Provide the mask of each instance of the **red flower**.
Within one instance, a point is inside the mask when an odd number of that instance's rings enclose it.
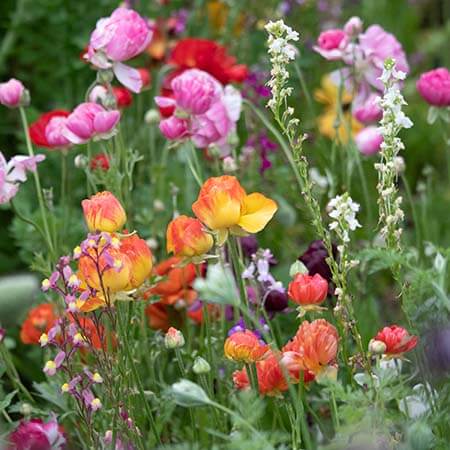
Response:
[[[322,303],[326,299],[328,291],[328,283],[319,273],[312,276],[306,274],[298,273],[295,277],[293,281],[289,284],[288,291],[289,298],[296,303],[302,306],[309,305],[317,305]]]
[[[48,142],[45,134],[45,130],[50,120],[54,117],[66,117],[70,115],[70,112],[65,110],[55,110],[45,113],[41,114],[39,118],[29,126],[29,131],[30,137],[32,141],[36,146],[48,148],[54,148]]]
[[[41,304],[30,310],[24,322],[23,322],[20,334],[21,341],[25,344],[39,344],[39,339],[42,334],[47,332],[55,325],[57,318],[53,305],[49,303]]]
[[[145,68],[139,68],[137,69],[140,75],[142,82],[143,89],[144,88],[150,86],[151,82],[151,74],[149,70]]]
[[[228,54],[226,48],[215,42],[210,40],[193,38],[187,38],[179,41],[174,48],[169,59],[169,64],[175,65],[179,69],[185,70],[191,68],[196,68],[207,72],[216,78],[223,84],[228,84],[232,82],[241,82],[248,76],[248,69],[246,65],[236,64],[236,58]]]
[[[385,327],[375,336],[374,340],[383,342],[386,346],[386,349],[384,353],[391,356],[396,355],[400,355],[411,350],[416,347],[418,341],[418,337],[409,334],[407,330],[397,325],[393,325],[389,327]]]
[[[100,153],[93,157],[90,162],[90,166],[91,170],[97,170],[97,169],[106,171],[109,170],[110,166],[109,160],[108,156],[104,153]]]
[[[114,95],[117,103],[118,108],[122,108],[127,107],[131,105],[133,101],[133,98],[131,93],[127,88],[120,86],[113,86],[112,89]]]

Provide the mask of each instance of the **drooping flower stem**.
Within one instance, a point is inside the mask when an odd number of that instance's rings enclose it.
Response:
[[[47,244],[52,261],[55,257],[55,251],[53,242],[52,237],[50,231],[46,209],[41,185],[38,171],[38,167],[33,173],[40,212]],[[28,129],[28,123],[25,111],[23,107],[20,107],[19,110],[23,128],[25,136],[28,153],[30,157],[34,157],[34,153]]]

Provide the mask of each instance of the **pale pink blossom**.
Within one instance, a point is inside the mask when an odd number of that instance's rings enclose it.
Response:
[[[358,148],[361,153],[367,156],[377,153],[380,149],[381,143],[383,142],[383,138],[381,134],[376,126],[369,126],[360,131],[355,137],[355,141]]]
[[[27,178],[26,174],[27,170],[32,172],[36,171],[37,164],[45,159],[45,155],[40,154],[33,157],[19,155],[12,157],[8,163],[0,151],[0,205],[8,202],[17,194],[19,187],[19,183],[25,182]]]
[[[1,104],[10,108],[14,108],[22,106],[22,101],[25,91],[23,84],[18,80],[12,78],[8,81],[0,84],[0,102]]]
[[[64,130],[66,126],[67,117],[58,116],[52,118],[47,125],[45,129],[45,136],[47,140],[49,145],[53,148],[58,149],[63,149],[68,148],[72,144],[64,135]]]
[[[97,140],[110,138],[115,132],[115,128],[120,119],[120,112],[117,110],[107,110],[102,106],[96,103],[89,102],[78,105],[75,109],[67,118],[65,123],[65,127],[63,131],[63,136],[71,142],[75,144],[82,144],[87,142],[92,139]]]
[[[381,119],[383,113],[379,103],[380,96],[372,92],[368,97],[363,100],[359,100],[358,97],[355,100],[353,107],[353,114],[356,119],[360,122],[365,124],[378,121]]]
[[[100,19],[96,24],[96,28],[91,35],[87,54],[85,56],[93,65],[100,69],[112,69],[115,75],[120,82],[129,89],[134,92],[139,92],[142,87],[142,79],[138,70],[123,64],[123,61],[126,61],[138,55],[144,51],[150,42],[153,34],[148,21],[141,17],[136,11],[126,8],[117,8],[109,17]]]
[[[362,30],[363,24],[362,20],[358,17],[357,16],[353,16],[345,24],[343,29],[345,33],[349,36],[357,36]]]
[[[447,68],[438,68],[422,74],[417,82],[416,86],[419,93],[426,102],[432,106],[441,107],[450,106],[450,73]]]

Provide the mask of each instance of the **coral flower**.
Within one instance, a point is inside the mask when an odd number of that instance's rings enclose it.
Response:
[[[45,113],[41,114],[38,119],[29,126],[29,131],[30,137],[32,141],[36,146],[43,147],[51,149],[60,148],[49,142],[46,134],[46,130],[47,126],[52,119],[56,118],[63,119],[69,116],[71,112],[64,110],[55,110]]]
[[[321,275],[317,274],[312,276],[307,274],[298,273],[295,277],[293,281],[289,284],[288,291],[289,298],[296,303],[302,306],[311,305],[319,305],[326,299],[328,291],[328,282]]]
[[[81,202],[86,223],[90,231],[97,231],[114,232],[122,229],[127,219],[126,214],[119,200],[109,191],[103,191],[105,192],[100,192]]]
[[[129,282],[125,289],[125,290],[129,290],[137,288],[142,285],[145,280],[150,276],[153,264],[152,255],[151,251],[146,242],[135,234],[124,237],[120,242],[120,252],[128,257],[130,264],[130,277]]]
[[[265,344],[261,343],[260,339],[250,330],[243,331],[239,331],[234,333],[226,339],[224,346],[224,353],[227,358],[236,361],[241,361],[247,363],[254,362],[260,360],[267,351],[269,347]]]
[[[248,76],[248,68],[244,65],[236,64],[236,59],[228,54],[226,48],[211,40],[191,38],[179,40],[172,52],[168,62],[178,68],[183,70],[191,68],[196,68],[207,72],[216,78],[224,85],[233,82],[241,82]]]
[[[335,360],[338,348],[338,334],[336,328],[324,319],[319,319],[310,323],[307,321],[303,321],[296,334],[293,340],[288,343],[283,349],[283,357],[282,361],[290,371],[294,371],[299,370],[303,371],[307,370],[317,375],[332,364]]]
[[[397,325],[393,325],[388,327],[384,327],[375,337],[374,340],[383,342],[386,346],[385,354],[389,356],[400,356],[404,353],[409,351],[416,347],[418,340],[418,336],[410,335],[407,330]]]
[[[30,310],[21,328],[20,335],[21,341],[25,344],[39,344],[39,339],[42,334],[48,332],[55,324],[58,318],[54,308],[49,302],[45,304],[41,304]]]
[[[167,230],[167,251],[174,253],[175,256],[190,257],[203,255],[209,251],[213,245],[213,238],[209,233],[205,232],[204,227],[198,219],[188,217],[184,215],[181,215],[169,223]]]
[[[211,229],[224,233],[225,239],[229,228],[232,231],[240,231],[245,230],[246,232],[255,233],[263,229],[273,216],[277,210],[277,206],[276,202],[259,193],[253,193],[248,196],[237,179],[232,176],[211,177],[204,183],[201,189],[197,200],[192,206],[193,211],[197,217]]]
[[[144,294],[146,299],[153,295],[160,297],[162,303],[169,305],[175,304],[179,301],[190,303],[197,298],[197,294],[192,288],[192,284],[196,277],[195,265],[191,263],[186,265],[181,266],[182,259],[177,257],[172,257],[162,262],[155,267],[155,271],[158,276],[165,278],[158,283]]]

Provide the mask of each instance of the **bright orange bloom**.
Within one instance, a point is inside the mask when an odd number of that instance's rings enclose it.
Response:
[[[107,346],[107,339],[106,339],[104,327],[101,325],[99,325],[98,329],[93,320],[88,317],[78,315],[74,316],[70,315],[70,321],[77,324],[81,326],[82,333],[88,343],[92,345],[94,348],[99,349],[103,347],[106,348]],[[113,334],[111,338],[114,347],[117,343],[117,339]],[[101,336],[103,337],[103,343],[101,338]]]
[[[39,339],[42,334],[48,332],[55,324],[58,318],[53,305],[49,303],[45,303],[37,306],[29,311],[25,320],[22,325],[20,333],[21,341],[25,344],[39,344]]]
[[[227,338],[224,344],[224,353],[227,358],[236,361],[241,361],[247,363],[254,362],[260,360],[269,349],[268,345],[261,343],[260,339],[252,332],[249,330],[235,332]]]
[[[79,259],[78,266],[81,277],[89,287],[99,291],[101,295],[106,295],[103,289],[111,294],[126,290],[130,284],[131,269],[132,265],[129,257],[118,249],[114,248],[108,248],[107,252],[113,262],[113,267],[110,266],[110,258],[107,259],[106,252],[102,253],[99,250],[100,258],[95,249],[89,249],[89,255],[82,255]]]
[[[328,282],[318,273],[312,276],[306,274],[298,273],[295,277],[293,281],[289,284],[288,291],[289,298],[301,306],[310,305],[319,305],[326,299],[328,292]]]
[[[188,257],[199,256],[208,252],[213,246],[213,237],[205,231],[201,222],[197,219],[181,215],[169,223],[167,230],[167,252],[173,252],[175,256]]]
[[[160,296],[163,303],[170,305],[176,304],[179,300],[183,300],[188,304],[192,303],[197,298],[197,294],[192,288],[192,284],[196,277],[195,265],[191,263],[181,267],[177,266],[182,260],[176,257],[172,257],[155,266],[155,270],[156,274],[165,278],[143,294],[145,298],[149,298],[151,295]]]
[[[120,244],[120,252],[128,257],[131,264],[129,282],[125,290],[131,290],[137,288],[142,285],[145,280],[150,276],[153,265],[152,253],[145,241],[135,234],[133,235],[127,236],[121,239]]]
[[[105,192],[100,192],[82,201],[82,206],[85,218],[88,228],[91,232],[98,231],[113,232],[121,230],[125,224],[127,219],[125,211],[117,198],[110,191],[103,191]]]
[[[397,325],[393,325],[389,327],[385,327],[375,336],[374,340],[383,342],[386,346],[385,354],[389,356],[399,356],[406,352],[411,350],[416,347],[418,340],[418,336],[410,335],[407,330]]]
[[[336,328],[324,319],[319,319],[310,323],[307,321],[303,321],[298,330],[293,340],[288,343],[283,349],[283,357],[282,361],[290,371],[294,371],[298,370],[305,371],[307,370],[316,375],[320,374],[322,370],[328,367],[335,361],[338,348],[338,342],[339,338]]]
[[[234,231],[244,230],[250,233],[255,233],[263,229],[273,216],[277,210],[277,206],[276,202],[259,193],[253,193],[248,196],[237,179],[232,176],[211,177],[204,183],[201,189],[197,200],[192,206],[193,211],[198,218],[211,229],[226,233],[230,229]]]

